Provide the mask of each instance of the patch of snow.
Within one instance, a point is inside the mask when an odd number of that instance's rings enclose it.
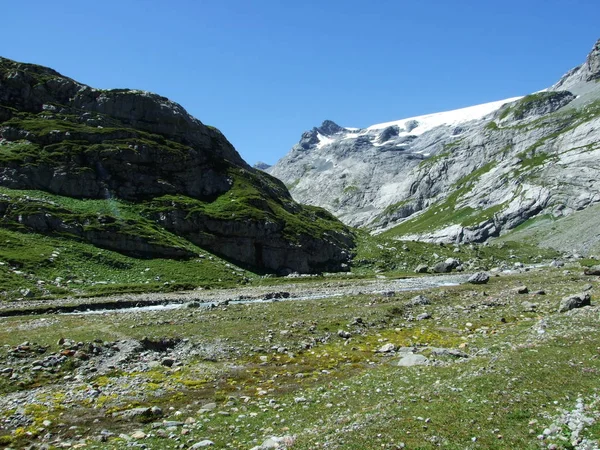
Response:
[[[516,97],[507,99],[455,110],[408,118],[401,120],[372,125],[366,129],[367,131],[380,130],[392,126],[397,126],[401,129],[406,129],[407,122],[418,121],[418,126],[409,132],[413,135],[420,135],[436,127],[445,125],[452,126],[474,120],[480,119],[497,110],[505,104],[518,100],[523,97]],[[405,131],[400,133],[402,136],[410,133]]]
[[[330,143],[334,142],[334,139],[328,137],[323,135],[320,133],[318,133],[319,144],[318,142],[317,147],[317,148],[321,148],[325,146],[330,144]]]

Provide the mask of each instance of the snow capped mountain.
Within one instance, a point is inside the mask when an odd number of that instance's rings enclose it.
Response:
[[[455,126],[467,122],[481,119],[497,110],[505,104],[518,100],[523,97],[516,97],[508,99],[502,100],[454,110],[443,112],[430,114],[389,122],[373,125],[367,128],[366,131],[379,130],[394,126],[399,128],[404,134],[420,135],[439,126]]]
[[[478,128],[482,121],[507,103],[517,101],[518,97],[455,110],[419,116],[386,123],[376,124],[363,129],[342,127],[329,120],[324,121],[322,125],[304,133],[299,143],[281,160],[266,171],[283,180],[289,186],[293,196],[301,202],[325,207],[349,224],[358,226],[367,224],[388,206],[404,198],[407,187],[401,176],[418,165],[426,158],[442,152],[449,140],[459,138],[465,133]]]
[[[569,72],[553,87],[533,94],[440,113],[430,114],[373,125],[363,129],[342,127],[329,120],[305,133],[288,154],[267,171],[287,184],[294,198],[300,202],[324,207],[350,225],[367,227],[378,232],[391,229],[398,237],[446,241],[481,241],[512,228],[540,213],[561,217],[600,201],[600,82],[600,40],[583,64]]]

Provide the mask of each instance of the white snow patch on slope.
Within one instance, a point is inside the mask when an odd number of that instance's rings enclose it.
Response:
[[[367,131],[383,129],[392,126],[398,126],[401,130],[406,128],[407,122],[415,121],[418,122],[418,126],[410,131],[410,133],[405,131],[400,134],[420,135],[436,127],[445,125],[452,126],[474,120],[478,120],[495,111],[505,104],[518,100],[523,97],[515,97],[508,99],[469,107],[450,111],[419,116],[395,121],[372,125],[366,129]]]
[[[319,132],[317,136],[319,140],[319,143],[317,144],[317,148],[321,148],[335,141],[333,139],[323,135],[320,133]]]

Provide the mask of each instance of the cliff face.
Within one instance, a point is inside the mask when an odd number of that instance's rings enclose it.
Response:
[[[304,207],[293,201],[283,184],[268,175],[249,167],[220,132],[192,117],[178,104],[154,94],[132,90],[97,90],[63,76],[51,69],[0,58],[0,211],[2,226],[45,233],[59,233],[86,240],[102,247],[141,257],[187,257],[195,253],[185,247],[187,241],[241,264],[268,271],[295,271],[308,272],[343,269],[353,245],[353,237],[348,229],[324,211]],[[102,212],[80,206],[83,200],[94,200]]]
[[[267,171],[285,181],[296,200],[325,207],[348,224],[368,226],[376,232],[384,232],[405,239],[466,242],[481,241],[508,231],[536,216],[550,215],[556,219],[600,202],[599,165],[600,145],[600,40],[583,64],[569,72],[554,86],[544,91],[520,98],[372,126],[364,129],[332,127],[329,122],[304,134],[300,142],[281,160]]]

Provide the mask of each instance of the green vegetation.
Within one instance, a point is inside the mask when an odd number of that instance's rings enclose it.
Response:
[[[387,237],[393,237],[411,234],[416,234],[440,228],[445,225],[456,224],[464,224],[463,226],[473,225],[475,220],[486,220],[492,217],[494,213],[498,212],[499,208],[493,207],[481,212],[479,212],[470,207],[457,208],[460,199],[470,192],[481,176],[494,168],[496,163],[490,162],[469,174],[461,179],[454,185],[454,189],[447,198],[441,201],[428,207],[425,211],[414,218],[408,220],[389,230],[383,234]]]
[[[554,92],[540,92],[528,95],[523,98],[516,103],[512,108],[512,113],[514,118],[518,120],[523,118],[526,113],[532,109],[542,105],[550,100],[555,99],[560,99],[565,96],[565,92]]]
[[[157,198],[148,204],[145,213],[153,216],[158,213],[175,209],[184,211],[189,219],[195,217],[205,217],[215,220],[227,220],[265,222],[273,222],[280,225],[283,235],[290,239],[297,239],[301,233],[320,238],[327,234],[334,238],[331,233],[347,233],[349,229],[327,211],[318,207],[296,204],[291,198],[283,183],[277,179],[265,173],[250,172],[236,167],[230,167],[227,173],[232,181],[232,188],[211,202],[206,202],[180,195],[176,196],[169,195]]]
[[[429,167],[438,161],[439,161],[451,155],[451,152],[445,151],[447,152],[442,152],[435,155],[431,156],[426,159],[422,160],[419,164],[419,168],[425,167]]]
[[[5,142],[0,147],[0,163],[14,162],[31,165],[49,165],[53,166],[78,161],[79,157],[87,155],[98,155],[101,159],[108,157],[115,152],[132,151],[137,147],[147,146],[174,157],[185,158],[190,151],[189,147],[159,135],[124,127],[113,119],[108,119],[104,116],[100,116],[104,122],[109,121],[113,124],[109,127],[94,127],[80,123],[76,115],[54,114],[48,117],[45,113],[33,114],[19,113],[19,116],[2,123],[5,126],[31,133],[26,140],[20,140]],[[64,140],[65,133],[69,133],[68,140]],[[59,138],[61,142],[55,143],[50,142]],[[93,144],[97,141],[102,142]]]
[[[494,131],[498,129],[498,126],[496,122],[494,121],[490,121],[485,127],[486,130]]]
[[[333,448],[363,449],[368,448],[472,448],[474,443],[483,448],[504,449],[547,447],[551,442],[566,448],[572,431],[559,425],[564,411],[573,411],[579,398],[586,405],[585,414],[593,420],[582,428],[581,436],[593,440],[600,438],[597,379],[600,368],[597,314],[589,307],[568,315],[555,312],[563,293],[578,292],[587,279],[557,269],[493,277],[486,286],[451,286],[419,292],[397,292],[391,296],[373,294],[327,298],[305,302],[282,302],[229,306],[215,309],[81,316],[16,317],[4,319],[0,338],[10,348],[27,340],[47,348],[47,353],[59,351],[58,336],[83,342],[154,338],[185,338],[198,355],[185,358],[179,367],[147,367],[142,358],[133,357],[122,369],[93,375],[83,383],[62,380],[75,366],[20,375],[21,385],[3,378],[2,393],[42,386],[44,391],[30,391],[36,400],[21,411],[32,422],[21,427],[5,427],[0,434],[4,444],[19,449],[39,440],[48,430],[62,441],[78,442],[77,434],[87,440],[89,448],[116,449],[127,445],[123,436],[141,428],[147,436],[137,442],[154,449],[172,448],[173,440],[161,436],[161,420],[183,422],[176,431],[188,446],[208,438],[218,447],[253,448],[271,436],[288,436],[296,449]],[[146,405],[158,405],[166,416],[150,425],[112,418],[112,413]],[[410,348],[438,362],[429,366],[397,367],[401,353],[377,353],[384,344]],[[522,285],[547,291],[543,296],[517,294],[509,287]],[[431,306],[408,306],[409,300],[418,293],[428,296]],[[462,351],[467,357],[435,356],[435,347]],[[537,436],[556,422],[560,431],[541,442]],[[92,439],[104,428],[116,433],[105,442]],[[524,312],[521,305],[524,299],[538,303],[536,312]],[[418,321],[409,318],[426,311],[435,319]],[[215,411],[199,412],[206,403],[216,403]],[[339,329],[350,332],[349,340],[336,336]],[[15,410],[2,409],[0,417],[8,418]],[[101,393],[97,396],[84,396],[92,387]],[[7,350],[0,352],[0,362],[8,361]],[[53,422],[41,432],[44,419]]]
[[[508,241],[497,244],[483,245],[477,244],[461,245],[457,254],[453,245],[440,245],[426,242],[406,241],[400,241],[385,233],[378,235],[371,235],[361,230],[357,235],[357,248],[352,270],[354,274],[368,275],[374,272],[394,276],[414,275],[414,269],[420,264],[433,265],[450,257],[473,262],[472,271],[477,267],[484,268],[489,268],[497,266],[508,260],[513,259],[532,263],[557,258],[559,253],[551,249],[541,249],[537,246],[525,243]]]
[[[553,91],[549,92],[540,92],[528,95],[518,101],[513,105],[505,107],[499,116],[499,120],[504,120],[510,113],[516,121],[523,118],[527,112],[537,107],[542,105],[548,101],[554,99],[560,99],[565,96],[565,92],[556,92]]]
[[[27,289],[29,298],[47,298],[70,295],[102,295],[125,292],[166,291],[195,288],[201,286],[222,287],[243,284],[255,276],[238,268],[209,253],[197,248],[198,258],[181,261],[168,259],[137,259],[70,239],[45,236],[33,233],[22,233],[0,228],[0,300],[12,300],[22,297]]]

